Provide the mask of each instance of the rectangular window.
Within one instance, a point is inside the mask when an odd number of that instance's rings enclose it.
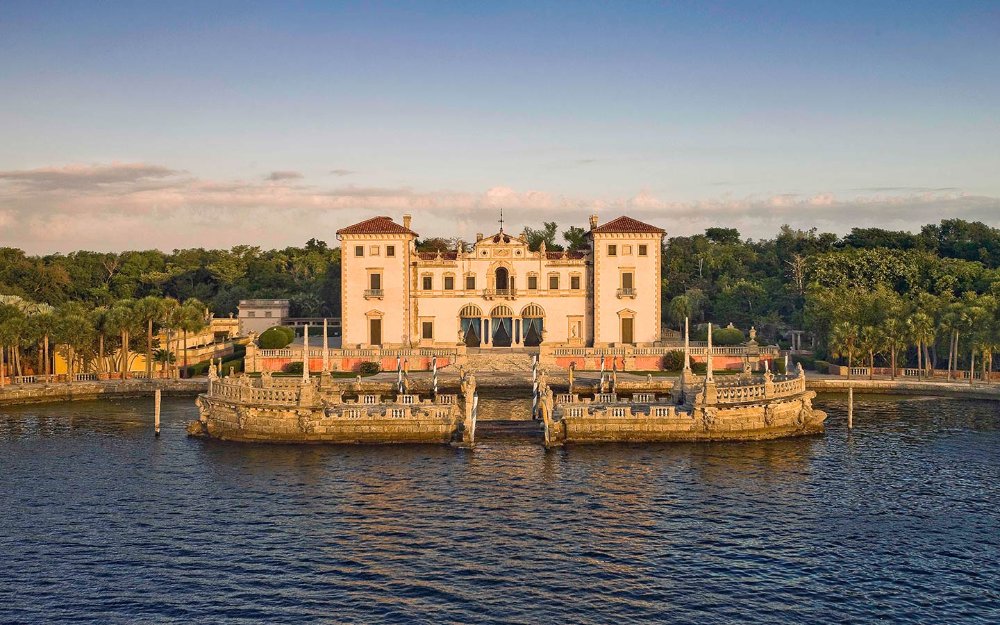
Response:
[[[630,272],[626,272],[621,274],[621,287],[624,289],[633,289],[633,274]]]
[[[571,276],[571,283],[570,288],[573,290],[580,290],[581,286],[581,281],[580,276],[574,276]]]
[[[433,339],[433,321],[423,321],[421,324],[421,335],[422,339]]]
[[[354,253],[356,257],[363,257],[364,255],[364,246],[362,245],[356,245]]]
[[[607,250],[607,255],[610,256],[617,256],[617,245],[608,245]]]
[[[369,277],[370,284],[369,288],[373,290],[377,290],[381,289],[381,274],[377,273],[372,273]]]
[[[465,286],[466,290],[475,290],[476,286],[476,279],[474,275],[470,275],[465,277]]]
[[[559,276],[554,274],[549,276],[549,290],[559,290]]]
[[[538,290],[538,277],[533,275],[529,275],[527,279],[527,288],[530,290]]]
[[[444,290],[454,290],[454,276],[444,276]]]
[[[266,311],[265,314],[265,318],[271,318],[272,316],[272,311]]]
[[[256,315],[255,311],[250,311],[247,313],[247,317],[250,318],[255,318],[256,316]]]
[[[641,256],[647,256],[648,251],[647,245],[639,245],[638,248],[638,255]]]
[[[422,276],[422,290],[432,290],[432,276]]]
[[[395,255],[395,246],[393,245],[390,245],[386,246],[386,256],[389,257],[394,257]]]

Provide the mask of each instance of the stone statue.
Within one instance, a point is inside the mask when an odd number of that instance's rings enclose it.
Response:
[[[268,370],[264,370],[266,371],[261,372],[261,386],[264,388],[268,388],[272,386],[272,372]]]
[[[551,422],[554,409],[554,395],[552,389],[547,385],[541,388],[540,387],[539,406],[539,412],[546,423]]]
[[[465,342],[465,332],[460,328],[458,331],[458,343],[460,344],[464,344]]]
[[[228,376],[226,377],[234,377],[235,375],[235,368],[234,366],[230,366]]]
[[[208,369],[208,379],[213,381],[218,379],[218,372],[216,367],[214,361],[212,361]]]
[[[744,357],[743,369],[742,378],[748,381],[752,378],[752,368],[748,358]]]
[[[466,398],[466,401],[471,401],[472,397],[476,390],[476,379],[473,373],[463,374],[460,383],[461,394]]]
[[[800,377],[804,377],[805,375],[802,363],[798,362],[797,364],[796,362],[797,376]]]
[[[256,332],[252,331],[251,331],[248,336],[249,338],[249,342],[255,344],[256,344],[257,334]]]

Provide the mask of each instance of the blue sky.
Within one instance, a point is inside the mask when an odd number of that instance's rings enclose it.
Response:
[[[582,225],[592,211],[607,219],[625,212],[662,226],[671,234],[691,234],[712,225],[736,225],[747,237],[771,236],[781,223],[844,232],[856,224],[908,228],[952,216],[1000,222],[1000,2],[399,3],[85,3],[3,2],[0,13],[0,243],[40,252],[78,249],[298,244],[314,235],[332,241],[335,228],[372,215],[411,212],[421,234],[465,236],[491,229],[501,204],[517,226],[549,220]]]

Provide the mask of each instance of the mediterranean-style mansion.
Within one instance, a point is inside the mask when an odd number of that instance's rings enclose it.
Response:
[[[599,226],[597,216],[590,217],[589,250],[567,252],[530,249],[524,237],[500,231],[489,237],[478,235],[470,251],[417,252],[415,242],[418,236],[411,228],[411,216],[405,215],[401,225],[384,216],[372,218],[337,231],[342,257],[342,347],[453,347],[458,344],[481,349],[551,346],[607,347],[623,345],[648,346],[660,340],[660,261],[663,230],[624,215]]]

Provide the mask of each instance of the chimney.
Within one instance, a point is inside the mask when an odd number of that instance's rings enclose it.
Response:
[[[476,240],[477,242],[481,241],[484,237],[483,233],[477,233],[476,236]]]
[[[597,228],[598,224],[598,215],[594,214],[589,217],[590,230],[594,230]]]
[[[403,227],[407,229],[411,229],[411,224],[412,216],[409,214],[404,214],[402,219],[403,221]]]

